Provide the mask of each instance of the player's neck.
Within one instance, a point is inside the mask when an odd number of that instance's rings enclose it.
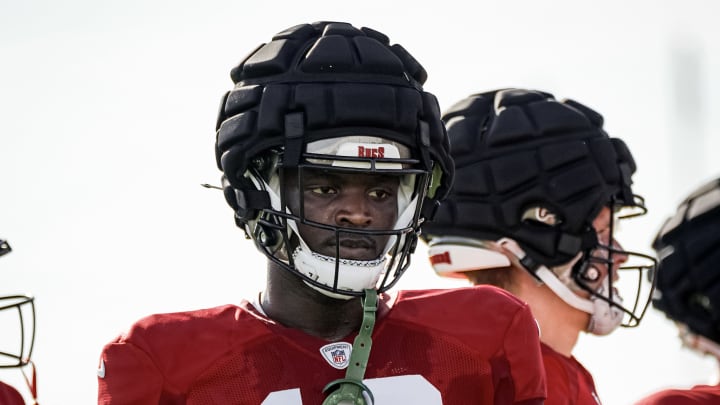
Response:
[[[362,319],[362,308],[358,298],[347,300],[341,300],[328,297],[309,287],[298,277],[274,265],[270,265],[268,269],[268,280],[266,288],[262,294],[260,303],[267,316],[287,327],[298,329],[308,334],[330,341],[337,341],[349,335],[359,329]]]
[[[570,357],[578,340],[579,334],[583,329],[583,325],[587,325],[588,315],[571,307],[556,295],[545,285],[538,285],[534,282],[524,284],[517,294],[520,298],[528,303],[539,325],[541,333],[540,340],[556,351],[566,356]]]

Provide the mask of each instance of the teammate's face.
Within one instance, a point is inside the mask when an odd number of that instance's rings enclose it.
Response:
[[[622,264],[626,262],[628,258],[626,254],[615,252],[610,253],[608,249],[601,248],[594,250],[592,255],[593,259],[591,266],[587,271],[588,276],[587,280],[590,287],[599,287],[609,273],[609,267],[612,266],[612,282],[617,281],[618,277],[618,270]],[[601,246],[610,247],[616,250],[622,250],[621,245],[612,236],[611,231],[614,227],[610,208],[604,206],[593,222],[593,226],[596,232],[598,241]]]
[[[611,213],[611,209],[607,207],[604,207],[595,219],[593,225],[597,233],[598,240],[601,245],[609,246],[616,251],[622,251],[623,249],[619,242],[616,239],[612,238],[611,229],[617,232],[617,225],[612,223],[614,219]],[[628,260],[628,255],[621,253],[613,252],[611,261],[613,266],[614,274],[617,274],[617,269]]]
[[[302,185],[298,180],[297,171],[289,171],[286,176],[288,203],[293,213],[300,214],[302,205],[305,220],[336,227],[357,230],[389,230],[393,228],[397,220],[399,178],[395,176],[370,174],[347,173],[306,169],[302,173]],[[368,234],[341,232],[337,235],[331,230],[301,223],[297,225],[300,233],[312,251],[335,258],[337,250],[341,258],[359,260],[373,260],[382,255],[389,236]]]

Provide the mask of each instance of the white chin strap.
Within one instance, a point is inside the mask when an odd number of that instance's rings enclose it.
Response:
[[[568,285],[572,280],[561,281],[555,273],[544,265],[540,265],[535,272],[536,276],[566,303],[572,307],[591,315],[586,332],[597,335],[607,335],[616,329],[622,322],[624,314],[621,309],[594,295],[587,298],[577,295]],[[501,239],[497,243],[507,251],[514,255],[520,261],[527,255],[516,242],[510,239]],[[607,297],[610,287],[610,279],[606,276],[602,283],[594,292],[598,295]],[[619,294],[615,293],[612,301],[621,306],[623,301]],[[575,259],[562,267],[565,271],[569,270],[575,262]]]
[[[622,323],[624,315],[623,311],[617,306],[611,305],[606,301],[595,296],[591,296],[590,300],[594,303],[594,310],[587,328],[587,332],[600,336],[609,334],[615,330]],[[606,276],[600,287],[595,292],[602,296],[608,296],[607,293],[611,287],[609,277]],[[618,305],[622,305],[623,301],[622,297],[614,290],[612,297],[612,301]]]
[[[522,267],[521,260],[525,258],[526,254],[514,240],[503,238],[496,242],[482,241],[465,238],[432,238],[428,251],[432,266],[439,275],[449,277],[462,277],[461,272],[507,267],[513,262]],[[572,307],[592,315],[585,331],[597,335],[606,335],[613,331],[622,323],[623,313],[620,309],[593,295],[589,298],[585,298],[578,295],[570,288],[569,283],[574,283],[569,277],[559,278],[557,274],[545,266],[541,266],[535,271],[535,275],[566,303]],[[607,276],[601,286],[596,290],[597,294],[605,296],[609,288],[609,280]],[[622,304],[622,298],[617,294],[613,294],[613,301],[618,304]],[[568,271],[575,261],[563,266]],[[510,260],[509,255],[514,256],[514,260]]]

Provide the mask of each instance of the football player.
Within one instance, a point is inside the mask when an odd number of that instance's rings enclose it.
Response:
[[[0,296],[0,316],[2,320],[2,336],[0,336],[0,368],[5,369],[16,368],[20,369],[28,385],[33,403],[37,405],[37,397],[35,381],[35,371],[31,359],[35,335],[35,319],[34,298],[26,295]],[[22,395],[13,387],[0,381],[0,405],[26,405]],[[10,253],[12,249],[8,241],[0,239],[0,256]],[[29,379],[24,371],[26,366],[31,368]]]
[[[216,154],[226,200],[234,211],[235,221],[268,259],[266,289],[248,302],[192,312],[155,315],[144,319],[104,348],[100,361],[99,400],[101,404],[153,404],[202,403],[286,405],[301,404],[542,404],[545,392],[537,329],[528,306],[509,294],[493,288],[388,292],[409,266],[421,223],[430,216],[453,182],[453,164],[448,151],[448,142],[435,97],[422,89],[427,72],[401,45],[391,45],[387,36],[375,30],[338,22],[320,22],[289,27],[255,50],[230,73],[236,86],[223,97],[217,125]],[[486,324],[486,328],[469,327],[478,323]]]
[[[450,139],[452,156],[456,164],[456,180],[449,196],[439,208],[434,220],[422,226],[423,238],[428,244],[431,264],[439,275],[466,278],[474,285],[489,284],[502,287],[529,304],[540,327],[543,359],[547,376],[548,404],[587,404],[599,402],[592,376],[571,354],[581,331],[604,336],[620,325],[634,326],[639,323],[648,304],[651,285],[638,284],[646,270],[654,265],[651,257],[625,251],[614,238],[618,219],[646,212],[642,200],[631,191],[631,177],[636,168],[630,152],[622,140],[610,137],[603,129],[603,116],[573,100],[558,101],[550,93],[524,89],[503,89],[474,95],[458,102],[443,115]],[[647,268],[626,263],[637,256]],[[622,292],[621,281],[633,288]]]
[[[653,306],[676,323],[683,345],[703,354],[716,358],[720,366],[720,179],[714,179],[691,193],[679,206],[675,214],[667,219],[654,240],[653,245],[659,259],[656,293],[653,298]],[[699,385],[686,389],[669,389],[657,392],[638,402],[642,405],[720,404],[720,383],[713,385]]]

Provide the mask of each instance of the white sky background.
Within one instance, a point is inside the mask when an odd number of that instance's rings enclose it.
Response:
[[[1,259],[0,295],[28,291],[36,296],[38,327],[34,359],[38,367],[39,397],[43,405],[94,403],[96,399],[96,366],[101,347],[133,322],[146,314],[217,306],[255,294],[264,284],[265,260],[236,226],[220,192],[201,188],[199,183],[220,183],[213,152],[215,117],[222,93],[232,87],[229,72],[247,53],[279,31],[297,24],[322,20],[345,21],[379,30],[410,51],[430,73],[425,88],[437,96],[443,109],[471,93],[509,86],[538,88],[588,104],[603,114],[609,134],[625,139],[638,162],[635,191],[647,197],[650,214],[627,225],[618,239],[628,248],[649,252],[649,243],[663,220],[687,192],[720,173],[718,119],[711,114],[720,104],[719,7],[714,1],[536,1],[348,2],[154,1],[0,1],[0,237],[10,240],[15,252]],[[653,311],[638,329],[620,331],[606,338],[582,337],[575,356],[594,374],[600,395],[605,404],[624,404],[662,387],[707,383],[716,373],[716,364],[681,348],[672,325]],[[400,284],[406,288],[460,285],[433,275],[421,245],[413,267]],[[18,371],[0,371],[0,377],[25,391]],[[689,55],[680,64],[693,75],[678,75],[673,55]]]

